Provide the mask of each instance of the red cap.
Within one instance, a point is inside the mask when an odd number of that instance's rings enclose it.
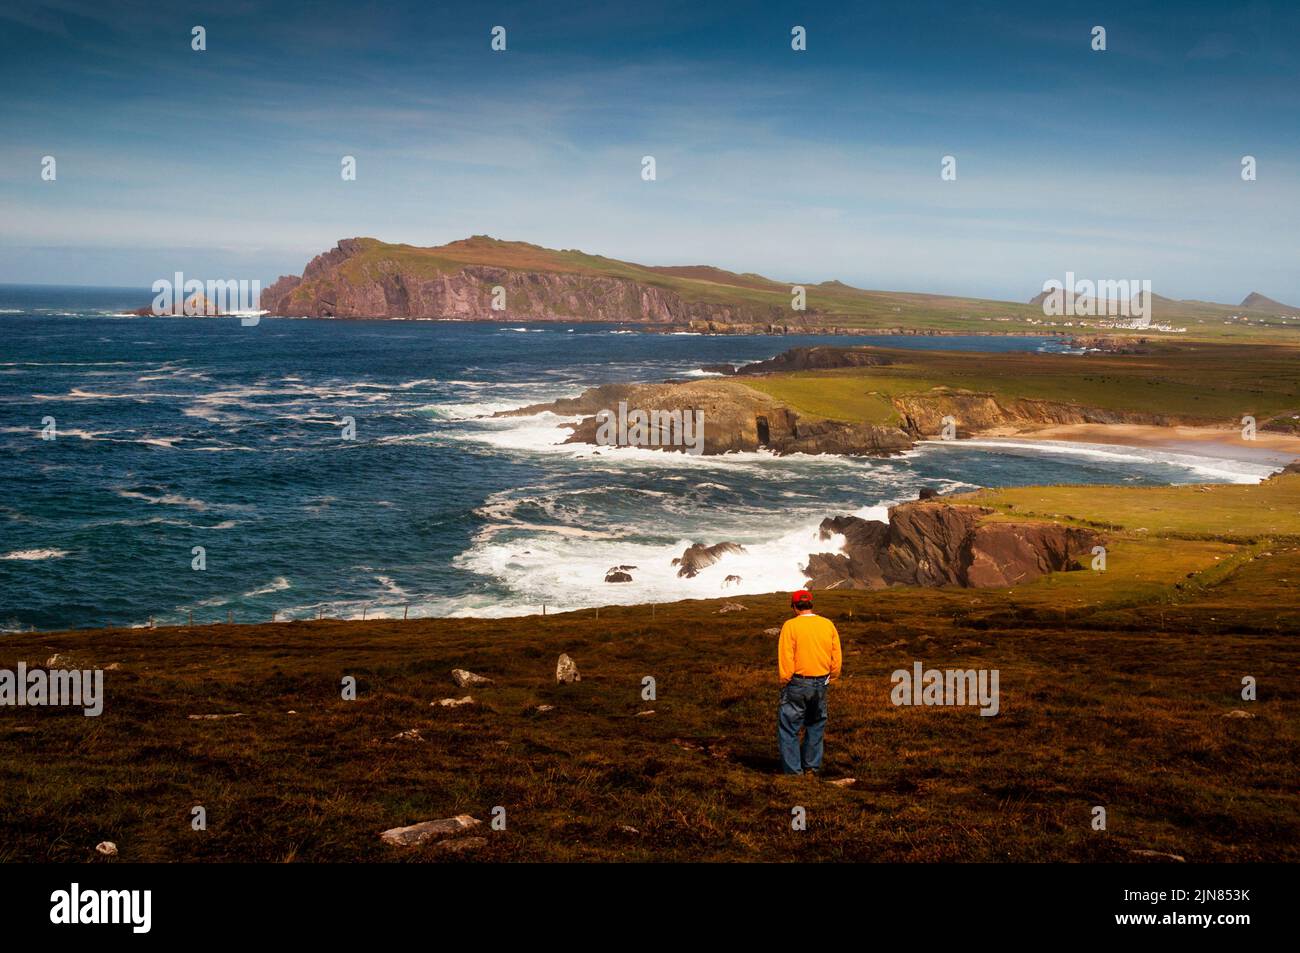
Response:
[[[791,606],[798,608],[800,603],[806,603],[809,608],[812,603],[812,597],[810,592],[804,588],[791,594]]]

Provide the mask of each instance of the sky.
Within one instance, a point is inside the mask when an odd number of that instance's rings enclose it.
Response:
[[[1156,294],[1235,303],[1252,291],[1300,304],[1300,3],[1075,3],[503,3],[251,2],[0,2],[0,282],[143,286],[182,270],[187,277],[274,280],[352,235],[430,246],[479,233],[651,264],[709,264],[784,280],[1028,300],[1051,278],[1150,279]],[[1255,156],[1257,180],[1242,181],[1242,156]],[[806,27],[807,50],[791,50],[793,26]],[[492,27],[506,27],[506,51],[491,50]],[[356,181],[340,176],[342,156],[356,157]],[[941,179],[943,156],[956,157],[956,180]],[[56,180],[42,180],[43,156],[56,158]],[[191,49],[194,26],[206,29],[206,51]],[[1094,26],[1106,28],[1106,50],[1092,50]],[[656,180],[641,178],[645,155],[655,156]]]

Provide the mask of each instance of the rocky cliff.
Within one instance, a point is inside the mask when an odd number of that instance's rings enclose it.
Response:
[[[590,388],[578,397],[501,412],[495,416],[518,416],[549,412],[562,416],[582,416],[578,423],[565,425],[573,431],[565,442],[616,445],[622,441],[601,440],[602,410],[617,418],[621,404],[630,411],[666,414],[702,414],[703,426],[702,452],[707,455],[766,448],[776,453],[833,453],[849,455],[888,454],[910,449],[912,442],[908,435],[897,428],[857,422],[836,421],[803,414],[762,393],[732,381],[712,380],[695,382],[633,385],[613,384]],[[647,445],[683,451],[689,448],[657,434],[651,443],[628,440],[623,444]]]
[[[283,276],[263,291],[260,305],[272,315],[321,317],[545,321],[633,322],[682,328],[715,325],[785,331],[818,325],[816,311],[798,314],[774,304],[688,300],[668,287],[590,271],[569,271],[529,266],[525,257],[518,267],[470,263],[437,257],[438,249],[417,249],[430,255],[418,255],[403,246],[387,246],[372,239],[342,239],[335,248],[311,260],[300,277]]]
[[[888,524],[849,516],[830,517],[822,522],[819,535],[826,540],[842,536],[844,543],[838,552],[812,554],[805,568],[810,586],[817,589],[878,589],[896,585],[1000,587],[1031,581],[1048,573],[1082,568],[1079,558],[1088,554],[1099,538],[1090,531],[1052,523],[1028,522],[982,522],[992,511],[981,507],[926,501],[891,507]]]

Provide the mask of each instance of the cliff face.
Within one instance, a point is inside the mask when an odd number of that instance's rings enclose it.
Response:
[[[605,410],[617,416],[620,404],[631,410],[703,415],[703,454],[769,449],[776,453],[833,453],[851,455],[886,454],[910,449],[913,441],[898,428],[829,420],[801,414],[762,393],[730,381],[702,381],[685,383],[628,385],[614,384],[590,388],[580,396],[503,412],[497,416],[517,416],[549,412],[564,416],[583,416],[565,442],[598,444],[601,424],[596,415]],[[666,445],[665,449],[684,450],[682,446]]]
[[[950,416],[955,420],[958,434],[963,436],[1004,427],[1025,428],[1044,426],[1091,423],[1102,424],[1135,424],[1161,426],[1172,426],[1186,421],[1168,415],[1138,411],[1118,411],[1053,401],[1028,399],[1001,399],[992,395],[957,391],[938,391],[925,394],[893,396],[891,400],[902,422],[902,428],[914,437],[932,436],[942,432],[944,416]]]
[[[545,321],[634,322],[679,327],[751,325],[771,330],[777,321],[794,329],[801,322],[792,320],[790,311],[763,305],[729,305],[689,301],[666,288],[621,278],[593,274],[465,264],[440,273],[415,259],[377,257],[376,244],[363,239],[344,239],[334,249],[315,258],[307,265],[301,278],[285,275],[262,292],[261,306],[273,315],[321,317]],[[505,289],[505,310],[493,310],[494,287]]]
[[[846,541],[839,552],[812,554],[805,569],[811,587],[819,589],[878,589],[896,585],[1002,587],[1031,581],[1047,573],[1082,568],[1078,558],[1088,554],[1099,538],[1093,532],[1052,523],[979,522],[992,511],[981,507],[930,502],[893,506],[888,524],[849,516],[830,517],[820,525],[823,540],[842,535]]]

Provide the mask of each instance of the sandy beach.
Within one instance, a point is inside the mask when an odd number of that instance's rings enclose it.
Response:
[[[1300,458],[1300,436],[1265,432],[1258,432],[1254,440],[1244,440],[1239,429],[1182,426],[1168,427],[1126,424],[1079,424],[1054,426],[1027,431],[992,434],[986,436],[1013,436],[1019,439],[1048,440],[1131,446],[1255,463],[1283,466]]]

